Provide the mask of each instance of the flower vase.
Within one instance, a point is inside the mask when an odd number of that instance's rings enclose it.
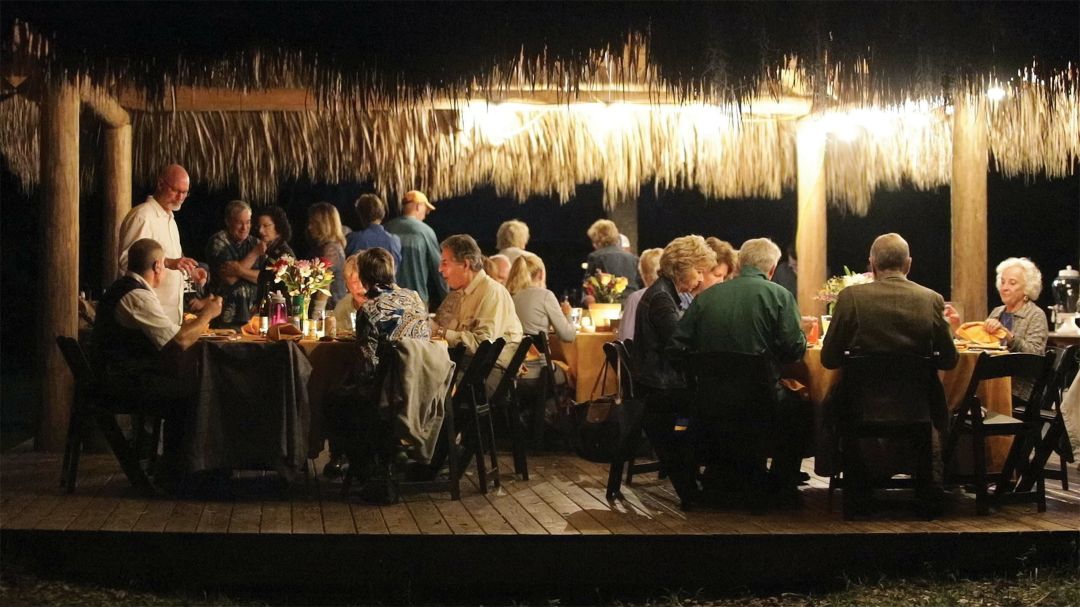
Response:
[[[310,299],[310,295],[296,295],[292,297],[292,315],[298,317],[302,322],[308,319]]]
[[[589,305],[589,315],[596,330],[601,331],[610,330],[611,320],[621,318],[622,303],[594,303]]]

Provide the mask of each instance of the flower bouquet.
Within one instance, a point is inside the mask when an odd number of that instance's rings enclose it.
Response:
[[[275,275],[275,282],[284,284],[289,296],[293,297],[300,309],[299,314],[306,317],[307,304],[315,293],[320,292],[328,296],[332,295],[329,289],[334,277],[334,273],[328,260],[324,258],[317,258],[310,260],[298,260],[286,254],[268,267]]]
[[[616,303],[620,301],[620,296],[625,290],[628,284],[628,279],[625,277],[617,276],[597,270],[595,274],[587,278],[583,284],[583,287],[587,295],[592,296],[595,302],[600,303]]]
[[[815,298],[817,300],[826,303],[830,315],[838,298],[839,292],[850,286],[873,282],[873,277],[872,273],[855,273],[846,266],[844,266],[844,274],[832,277],[827,280]]]

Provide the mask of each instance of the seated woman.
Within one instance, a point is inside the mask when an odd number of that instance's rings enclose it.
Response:
[[[1041,293],[1042,283],[1041,273],[1035,264],[1027,258],[1013,258],[1002,261],[996,268],[996,276],[997,288],[1003,305],[994,308],[985,322],[985,329],[991,334],[1002,328],[1006,330],[1005,344],[1011,352],[1019,352],[1041,354],[1045,352],[1048,334],[1048,324],[1046,315],[1034,302]]]
[[[288,242],[292,236],[292,229],[284,210],[278,206],[269,206],[259,210],[256,219],[257,236],[259,240],[259,249],[261,253],[255,267],[259,270],[258,285],[258,296],[256,300],[256,305],[261,305],[268,293],[274,291],[275,273],[267,268],[285,255],[296,257]]]
[[[650,248],[642,252],[639,258],[638,268],[644,287],[632,293],[624,300],[622,316],[618,330],[618,339],[625,341],[634,339],[635,322],[638,303],[648,288],[657,280],[660,260],[664,249],[658,248]]]
[[[646,290],[638,305],[635,320],[634,343],[631,353],[636,395],[645,399],[644,429],[659,458],[667,470],[684,508],[688,507],[699,497],[694,456],[685,441],[680,441],[674,431],[676,420],[682,412],[678,408],[684,403],[681,392],[685,387],[682,375],[673,368],[666,350],[682,313],[679,305],[679,293],[698,293],[705,282],[705,275],[717,265],[716,254],[701,236],[691,235],[677,238],[665,247],[660,262],[659,278]]]
[[[395,268],[393,258],[389,251],[376,247],[358,254],[359,281],[367,288],[366,298],[356,317],[356,337],[359,357],[345,382],[342,392],[353,396],[343,400],[336,409],[350,465],[370,467],[390,431],[386,422],[380,418],[377,403],[380,386],[376,385],[379,347],[383,343],[407,338],[430,339],[431,335],[426,306],[416,292],[394,284]]]
[[[338,301],[332,313],[336,321],[339,331],[351,332],[355,330],[354,322],[355,316],[367,300],[367,291],[359,276],[359,258],[366,251],[362,250],[346,258],[344,266],[345,283],[349,296]]]

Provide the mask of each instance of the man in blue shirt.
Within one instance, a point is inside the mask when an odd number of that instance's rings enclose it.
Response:
[[[385,249],[390,252],[394,260],[395,268],[400,267],[401,263],[401,239],[397,236],[388,232],[381,224],[386,214],[386,205],[376,194],[365,194],[356,199],[355,206],[356,212],[361,224],[361,229],[350,233],[346,239],[345,252],[347,257],[352,255],[359,251],[377,247]]]
[[[441,250],[434,231],[423,222],[427,214],[435,208],[423,193],[413,190],[405,194],[402,200],[402,215],[386,223],[386,230],[400,238],[401,244],[401,261],[396,274],[397,283],[401,286],[416,291],[429,306],[437,306],[447,295],[448,289],[439,272]]]

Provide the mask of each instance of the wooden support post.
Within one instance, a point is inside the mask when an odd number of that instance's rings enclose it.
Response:
[[[118,264],[119,230],[121,222],[132,207],[132,128],[130,124],[117,127],[108,127],[105,131],[104,170],[105,175],[103,209],[103,262],[102,287],[107,287],[118,277]]]
[[[41,109],[40,156],[42,199],[41,265],[39,274],[42,309],[39,317],[32,321],[39,326],[37,345],[39,349],[41,412],[35,446],[38,450],[61,451],[64,447],[73,395],[73,379],[55,341],[57,335],[78,336],[77,303],[79,268],[79,133],[80,98],[77,89],[69,84],[51,85],[45,92]]]
[[[798,258],[798,270],[797,297],[801,314],[815,316],[824,313],[825,307],[815,297],[827,277],[827,223],[825,157],[825,133],[814,120],[802,120],[796,135],[797,169],[797,218],[796,251]]]
[[[951,290],[950,299],[960,304],[964,321],[985,319],[987,315],[988,270],[987,237],[987,187],[988,157],[985,101],[976,93],[972,96],[964,96],[957,100],[953,117],[953,147],[951,201]]]

